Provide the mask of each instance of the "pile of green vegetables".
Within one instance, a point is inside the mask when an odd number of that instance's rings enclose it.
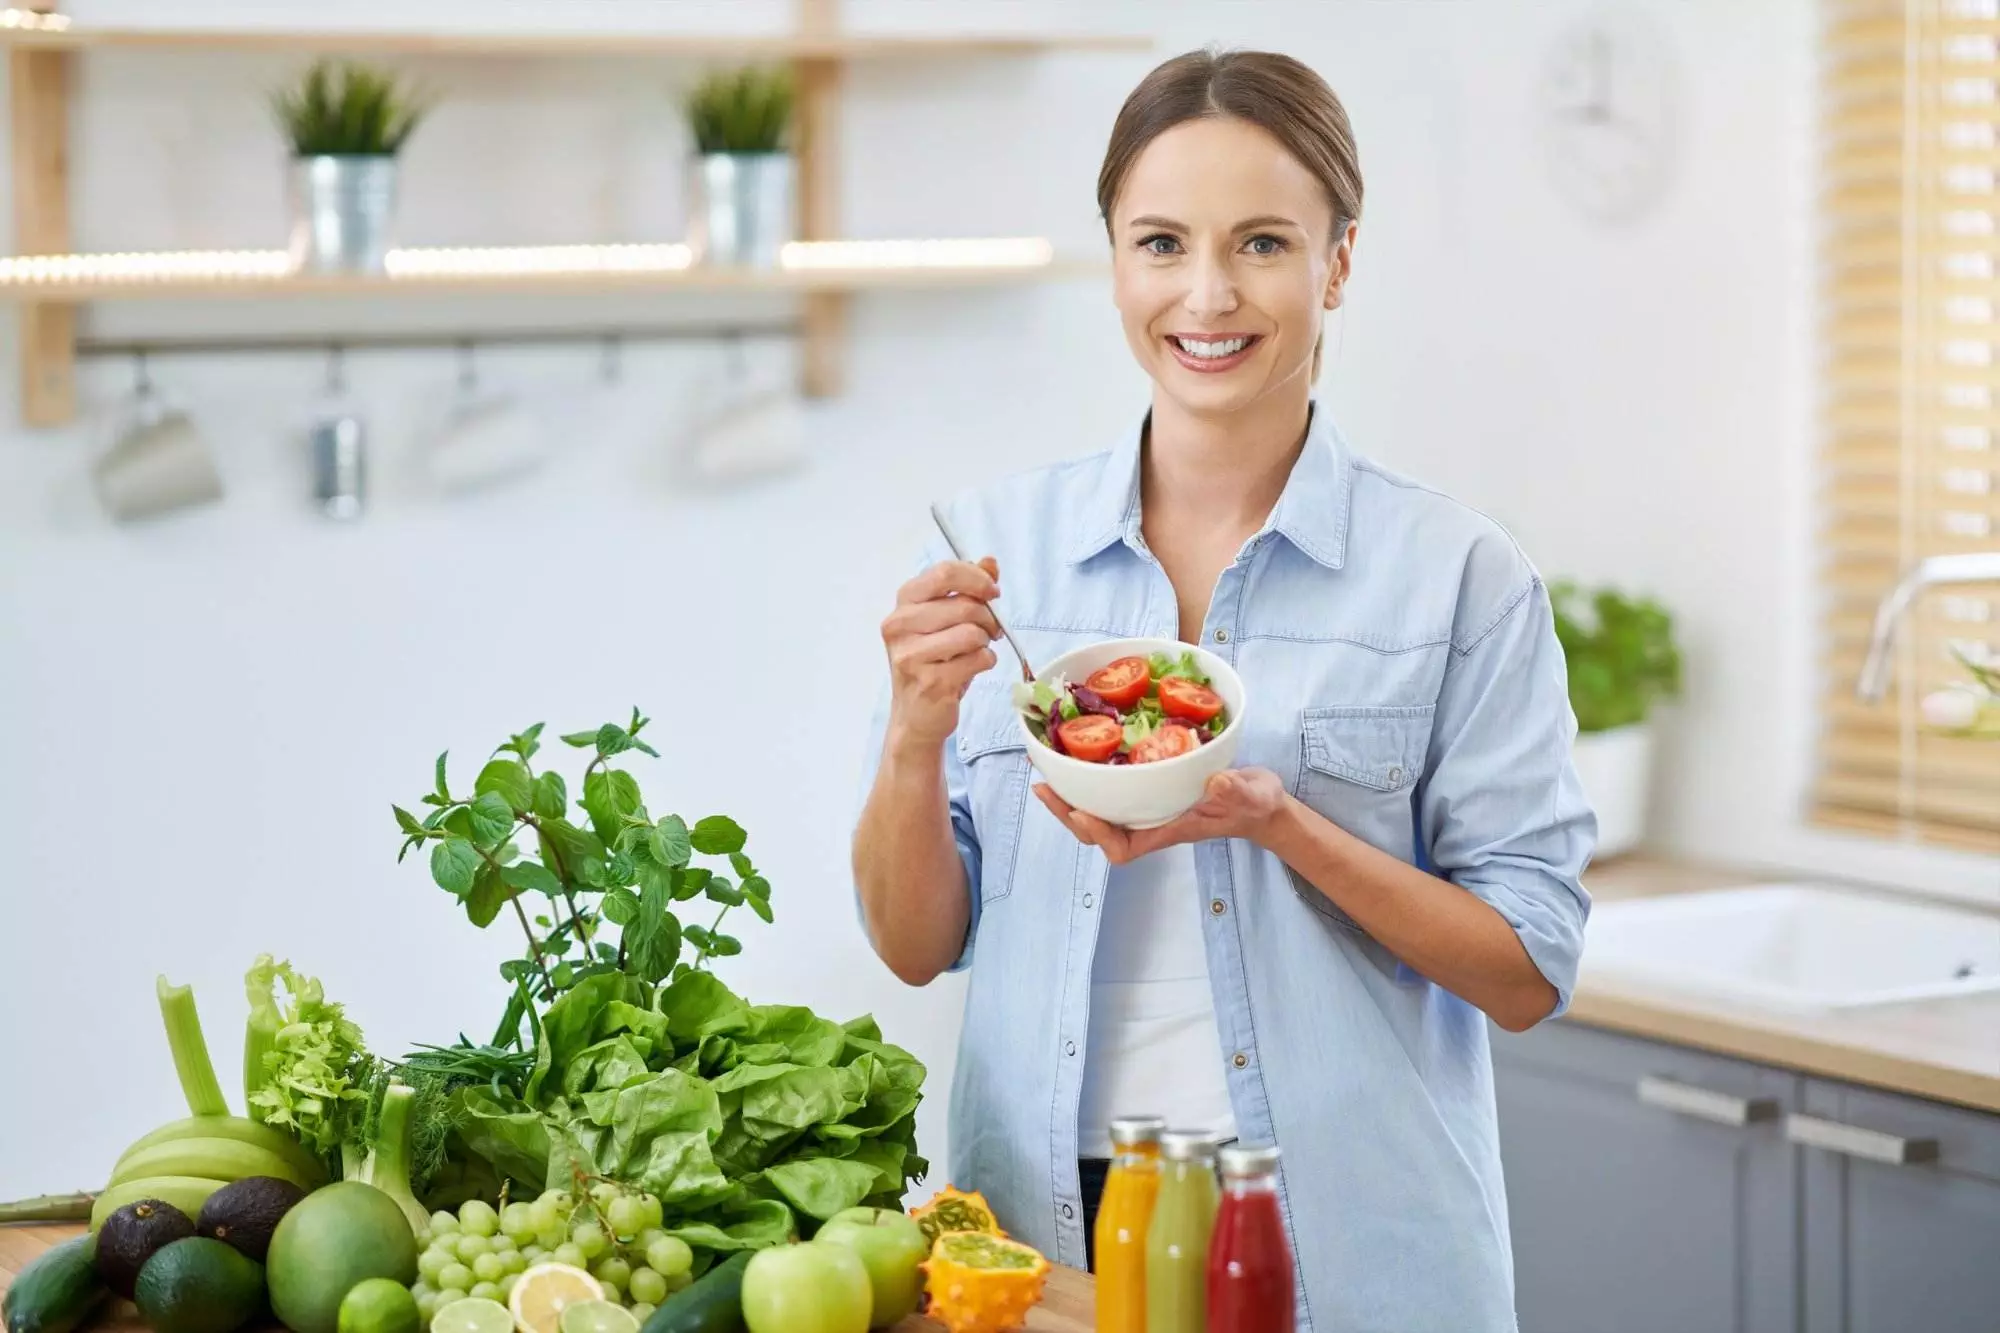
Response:
[[[589,756],[575,788],[554,768],[539,767],[541,723],[507,739],[482,766],[469,792],[454,793],[440,754],[423,818],[397,805],[404,854],[427,847],[431,877],[481,929],[509,916],[522,931],[523,951],[500,966],[505,1005],[490,1041],[424,1046],[396,1060],[369,1052],[359,1029],[313,979],[266,955],[249,970],[244,1073],[247,1117],[294,1139],[334,1177],[369,1182],[394,1197],[420,1235],[438,1210],[564,1191],[583,1201],[610,1182],[658,1197],[663,1231],[690,1246],[699,1272],[721,1255],[780,1244],[859,1204],[894,1207],[928,1165],[915,1149],[914,1116],[926,1070],[911,1054],[886,1042],[870,1017],[839,1024],[798,1006],[747,1004],[708,971],[713,959],[740,953],[741,943],[721,928],[737,908],[771,922],[770,886],[745,853],[745,832],[729,818],[650,814],[623,757],[658,754],[642,737],[648,720],[635,711],[629,721],[561,738]],[[191,1015],[179,1033],[168,1016],[184,1084],[214,1085]],[[219,1092],[189,1101],[196,1114],[223,1110]],[[697,903],[716,909],[704,923],[681,919]]]

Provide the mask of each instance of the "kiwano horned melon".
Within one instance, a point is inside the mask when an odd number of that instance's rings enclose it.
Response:
[[[925,1266],[930,1318],[942,1324],[952,1333],[997,1333],[1022,1327],[1031,1308],[1040,1301],[1049,1265],[1045,1257],[1026,1244],[983,1232],[945,1232],[939,1237]]]
[[[996,1236],[1005,1236],[989,1204],[979,1192],[963,1192],[947,1185],[928,1202],[911,1211],[911,1215],[920,1225],[928,1242],[934,1245],[940,1235],[949,1232],[980,1232]]]

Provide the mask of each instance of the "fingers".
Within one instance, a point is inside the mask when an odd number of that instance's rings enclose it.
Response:
[[[999,596],[997,564],[989,557],[980,563],[948,561],[931,566],[903,585],[898,594],[898,605],[904,605],[941,599],[955,594],[987,601]]]
[[[984,601],[968,596],[899,604],[883,622],[882,632],[885,639],[936,633],[960,624],[976,624],[985,628],[989,639],[999,637],[998,623]]]
[[[1102,820],[1071,807],[1044,784],[1035,784],[1033,790],[1044,806],[1082,842],[1100,849],[1112,864],[1123,864],[1134,856],[1128,835],[1122,830]]]
[[[950,662],[988,650],[992,637],[983,626],[973,623],[962,623],[936,633],[916,635],[895,640],[890,649],[892,662],[901,667]]]

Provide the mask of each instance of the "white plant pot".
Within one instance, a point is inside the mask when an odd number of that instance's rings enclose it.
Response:
[[[1601,861],[1631,850],[1643,841],[1651,788],[1653,736],[1650,724],[1641,723],[1600,732],[1578,733],[1573,746],[1573,759],[1584,794],[1594,808],[1598,821],[1598,838],[1594,856]]]

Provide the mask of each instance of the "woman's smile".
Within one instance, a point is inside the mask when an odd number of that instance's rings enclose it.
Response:
[[[1246,363],[1263,340],[1262,335],[1247,333],[1191,333],[1168,333],[1164,339],[1171,354],[1185,368],[1203,374],[1216,374],[1232,370]]]

